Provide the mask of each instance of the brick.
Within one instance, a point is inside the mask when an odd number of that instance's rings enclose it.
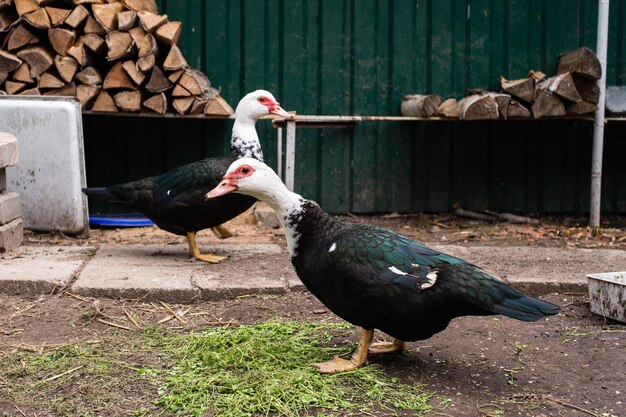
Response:
[[[21,219],[16,219],[0,227],[0,252],[4,252],[9,251],[15,249],[22,243],[23,237],[23,227]]]
[[[5,168],[0,168],[0,193],[1,193],[7,189],[6,170]]]
[[[21,217],[21,208],[20,197],[18,193],[10,192],[0,193],[0,226],[8,223],[11,221]]]
[[[13,166],[17,164],[19,156],[18,144],[16,138],[8,133],[0,132],[0,167],[4,168],[8,166]]]

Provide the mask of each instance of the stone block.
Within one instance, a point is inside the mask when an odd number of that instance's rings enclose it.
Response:
[[[9,251],[15,249],[22,243],[23,237],[23,227],[21,219],[18,218],[4,225],[0,225],[0,252],[4,252]]]
[[[17,164],[19,156],[18,144],[16,138],[8,133],[0,132],[0,167],[4,168],[8,166],[13,166]]]
[[[11,221],[21,217],[21,206],[19,194],[12,192],[5,193],[0,192],[0,226],[8,223]]]

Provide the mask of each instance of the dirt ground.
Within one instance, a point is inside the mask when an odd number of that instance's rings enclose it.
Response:
[[[423,383],[438,394],[452,400],[447,409],[437,411],[450,416],[626,416],[626,326],[606,320],[589,312],[587,296],[578,294],[551,294],[541,297],[562,306],[562,312],[557,316],[534,323],[524,323],[502,317],[466,317],[455,320],[448,329],[425,341],[410,343],[405,353],[391,356],[370,356],[370,361],[405,383]],[[189,305],[171,306],[177,311],[186,311],[186,324],[172,320],[156,324],[169,314],[159,305],[131,300],[97,300],[73,296],[67,293],[34,299],[0,296],[0,356],[17,349],[44,350],[46,346],[98,339],[106,335],[123,333],[126,338],[133,333],[97,321],[80,319],[95,305],[109,316],[124,318],[122,306],[146,323],[173,327],[183,332],[205,328],[215,322],[255,323],[270,319],[284,319],[308,321],[339,321],[308,293],[293,293],[283,296],[255,296]],[[439,243],[519,246],[524,245],[626,249],[626,219],[618,217],[608,219],[602,236],[591,237],[584,225],[587,219],[565,218],[542,219],[540,226],[487,223],[455,217],[456,216],[406,215],[345,217],[351,221],[372,223],[391,228],[426,243]],[[92,243],[180,243],[182,238],[151,228],[122,230],[93,230],[89,238],[80,239],[59,235],[27,233],[26,245]],[[285,243],[281,231],[257,226],[251,216],[244,217],[228,225],[236,234],[228,243],[269,242]],[[46,415],[40,410],[19,409],[0,395],[0,415]],[[200,243],[217,242],[216,238],[206,231],[201,234]],[[111,415],[126,415],[126,409],[111,410]],[[355,331],[352,338],[338,343],[349,343],[357,340]]]

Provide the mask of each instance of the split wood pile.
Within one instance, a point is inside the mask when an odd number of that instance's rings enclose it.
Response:
[[[401,115],[409,117],[435,117],[458,118],[465,120],[485,120],[576,116],[596,112],[599,95],[599,89],[595,82],[601,77],[601,66],[595,54],[589,48],[583,47],[574,51],[563,54],[559,57],[558,67],[555,76],[548,77],[540,71],[530,71],[526,78],[510,80],[500,76],[501,92],[491,92],[480,89],[468,89],[469,95],[458,101],[453,98],[443,101],[439,95],[404,95],[401,105]]]
[[[168,20],[167,15],[158,15],[155,0],[1,0],[0,5],[0,94],[76,96],[84,109],[100,112],[139,112],[216,115],[227,116],[234,111],[212,86],[204,74],[190,67],[177,44],[182,31],[182,23]]]

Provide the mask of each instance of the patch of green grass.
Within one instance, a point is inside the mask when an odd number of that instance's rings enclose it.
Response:
[[[402,415],[421,415],[436,407],[445,407],[446,401],[425,390],[423,386],[403,384],[398,378],[390,377],[379,367],[371,364],[361,369],[334,375],[321,375],[309,363],[326,361],[339,354],[349,356],[355,346],[341,343],[341,348],[332,347],[332,339],[353,334],[354,328],[344,324],[314,324],[287,322],[270,322],[253,325],[213,329],[197,334],[184,334],[159,327],[149,327],[140,331],[102,334],[99,343],[85,342],[45,348],[43,353],[19,350],[0,356],[0,415],[21,416],[21,409],[28,415],[91,416],[105,415],[170,416],[175,415],[228,417],[272,415],[285,417],[311,415],[322,417],[371,414],[390,416],[402,411]]]
[[[401,384],[398,379],[387,376],[379,367],[371,365],[353,371],[332,375],[322,375],[308,364],[328,360],[337,354],[349,354],[354,346],[335,348],[326,346],[333,336],[344,335],[353,330],[350,326],[334,324],[269,323],[226,329],[217,329],[181,338],[175,348],[176,364],[163,378],[165,382],[161,389],[163,396],[157,403],[172,413],[194,416],[208,415],[226,417],[276,414],[282,416],[301,416],[313,411],[325,416],[359,414],[384,409],[384,415],[393,415],[398,410],[415,410],[416,416],[432,409],[430,402],[433,394],[424,390],[422,386]]]

